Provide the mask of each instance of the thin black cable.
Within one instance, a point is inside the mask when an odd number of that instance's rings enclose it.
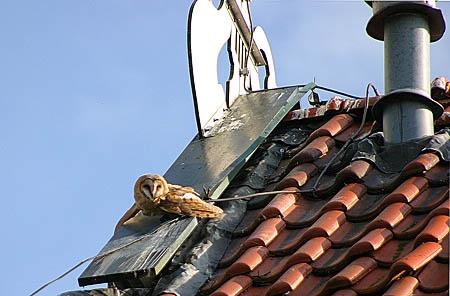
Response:
[[[34,296],[35,295],[53,283],[63,278],[82,265],[87,262],[91,260],[96,260],[101,259],[111,254],[123,249],[144,239],[152,235],[162,227],[166,225],[166,224],[170,224],[178,220],[180,218],[174,218],[176,219],[166,221],[161,224],[154,230],[150,233],[144,235],[121,246],[99,255],[94,256],[84,259],[74,266],[56,278],[46,283],[30,294],[30,296]]]
[[[318,178],[311,189],[301,190],[291,191],[293,190],[283,190],[277,191],[261,192],[253,194],[242,196],[238,196],[220,199],[212,200],[207,200],[207,202],[221,202],[239,200],[241,199],[257,197],[281,193],[302,194],[311,194],[315,197],[317,197],[317,189],[323,177],[330,167],[334,162],[341,154],[345,152],[349,145],[354,142],[361,132],[366,122],[369,105],[369,91],[371,87],[375,93],[378,97],[379,95],[378,91],[372,83],[369,83],[366,88],[363,116],[359,127],[332,158],[323,169]]]
[[[356,96],[340,91],[334,89],[321,86],[317,85],[316,86],[314,89],[318,89],[330,92],[341,95],[349,97],[355,99],[361,99],[361,97]]]
[[[365,102],[363,116],[359,127],[345,143],[340,149],[332,158],[327,164],[320,174],[318,178],[310,191],[315,198],[317,193],[317,188],[321,180],[329,168],[340,155],[345,152],[347,148],[358,136],[362,130],[366,122],[367,115],[369,106],[369,90],[371,86],[376,94],[378,94],[378,92],[371,82],[366,86]]]

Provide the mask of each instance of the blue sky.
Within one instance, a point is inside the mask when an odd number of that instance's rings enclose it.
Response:
[[[186,45],[186,22],[190,1],[136,0],[47,0],[41,1],[1,0],[0,5],[0,165],[0,186],[2,194],[2,219],[0,252],[2,256],[1,284],[4,295],[25,295],[64,271],[82,259],[96,254],[111,236],[115,223],[132,203],[132,187],[137,177],[145,173],[163,174],[196,133],[187,64]],[[342,1],[255,0],[252,5],[254,24],[263,26],[271,42],[279,86],[311,82],[314,76],[319,84],[362,95],[368,82],[373,82],[379,89],[383,90],[383,44],[368,37],[364,28],[372,12],[362,1]],[[442,40],[432,45],[432,75],[450,75],[450,39],[448,31]],[[44,291],[41,295],[51,295],[78,288],[76,279],[85,266]],[[450,2],[439,2],[447,20],[450,13]],[[322,100],[332,95],[323,94]]]

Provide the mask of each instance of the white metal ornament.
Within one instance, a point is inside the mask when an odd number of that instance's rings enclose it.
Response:
[[[188,20],[188,53],[190,77],[198,130],[200,136],[207,136],[209,130],[221,120],[228,108],[232,108],[233,101],[240,95],[244,95],[256,90],[276,88],[276,78],[272,55],[268,40],[262,28],[257,26],[251,34],[249,13],[246,0],[223,0],[217,9],[210,0],[195,0],[191,7]],[[227,43],[230,66],[230,75],[223,88],[218,79],[218,59],[221,49]],[[260,75],[264,75],[264,85],[260,86]],[[248,54],[251,46],[250,55]]]

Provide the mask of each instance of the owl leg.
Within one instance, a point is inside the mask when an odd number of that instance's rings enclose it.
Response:
[[[140,210],[137,208],[136,204],[132,204],[134,205],[129,209],[126,212],[120,219],[115,226],[114,235],[122,225],[132,218],[138,214]]]

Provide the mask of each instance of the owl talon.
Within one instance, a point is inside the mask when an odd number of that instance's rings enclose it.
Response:
[[[211,189],[211,188],[205,185],[202,186],[204,194],[205,197],[202,199],[205,199],[203,200],[210,199]]]

